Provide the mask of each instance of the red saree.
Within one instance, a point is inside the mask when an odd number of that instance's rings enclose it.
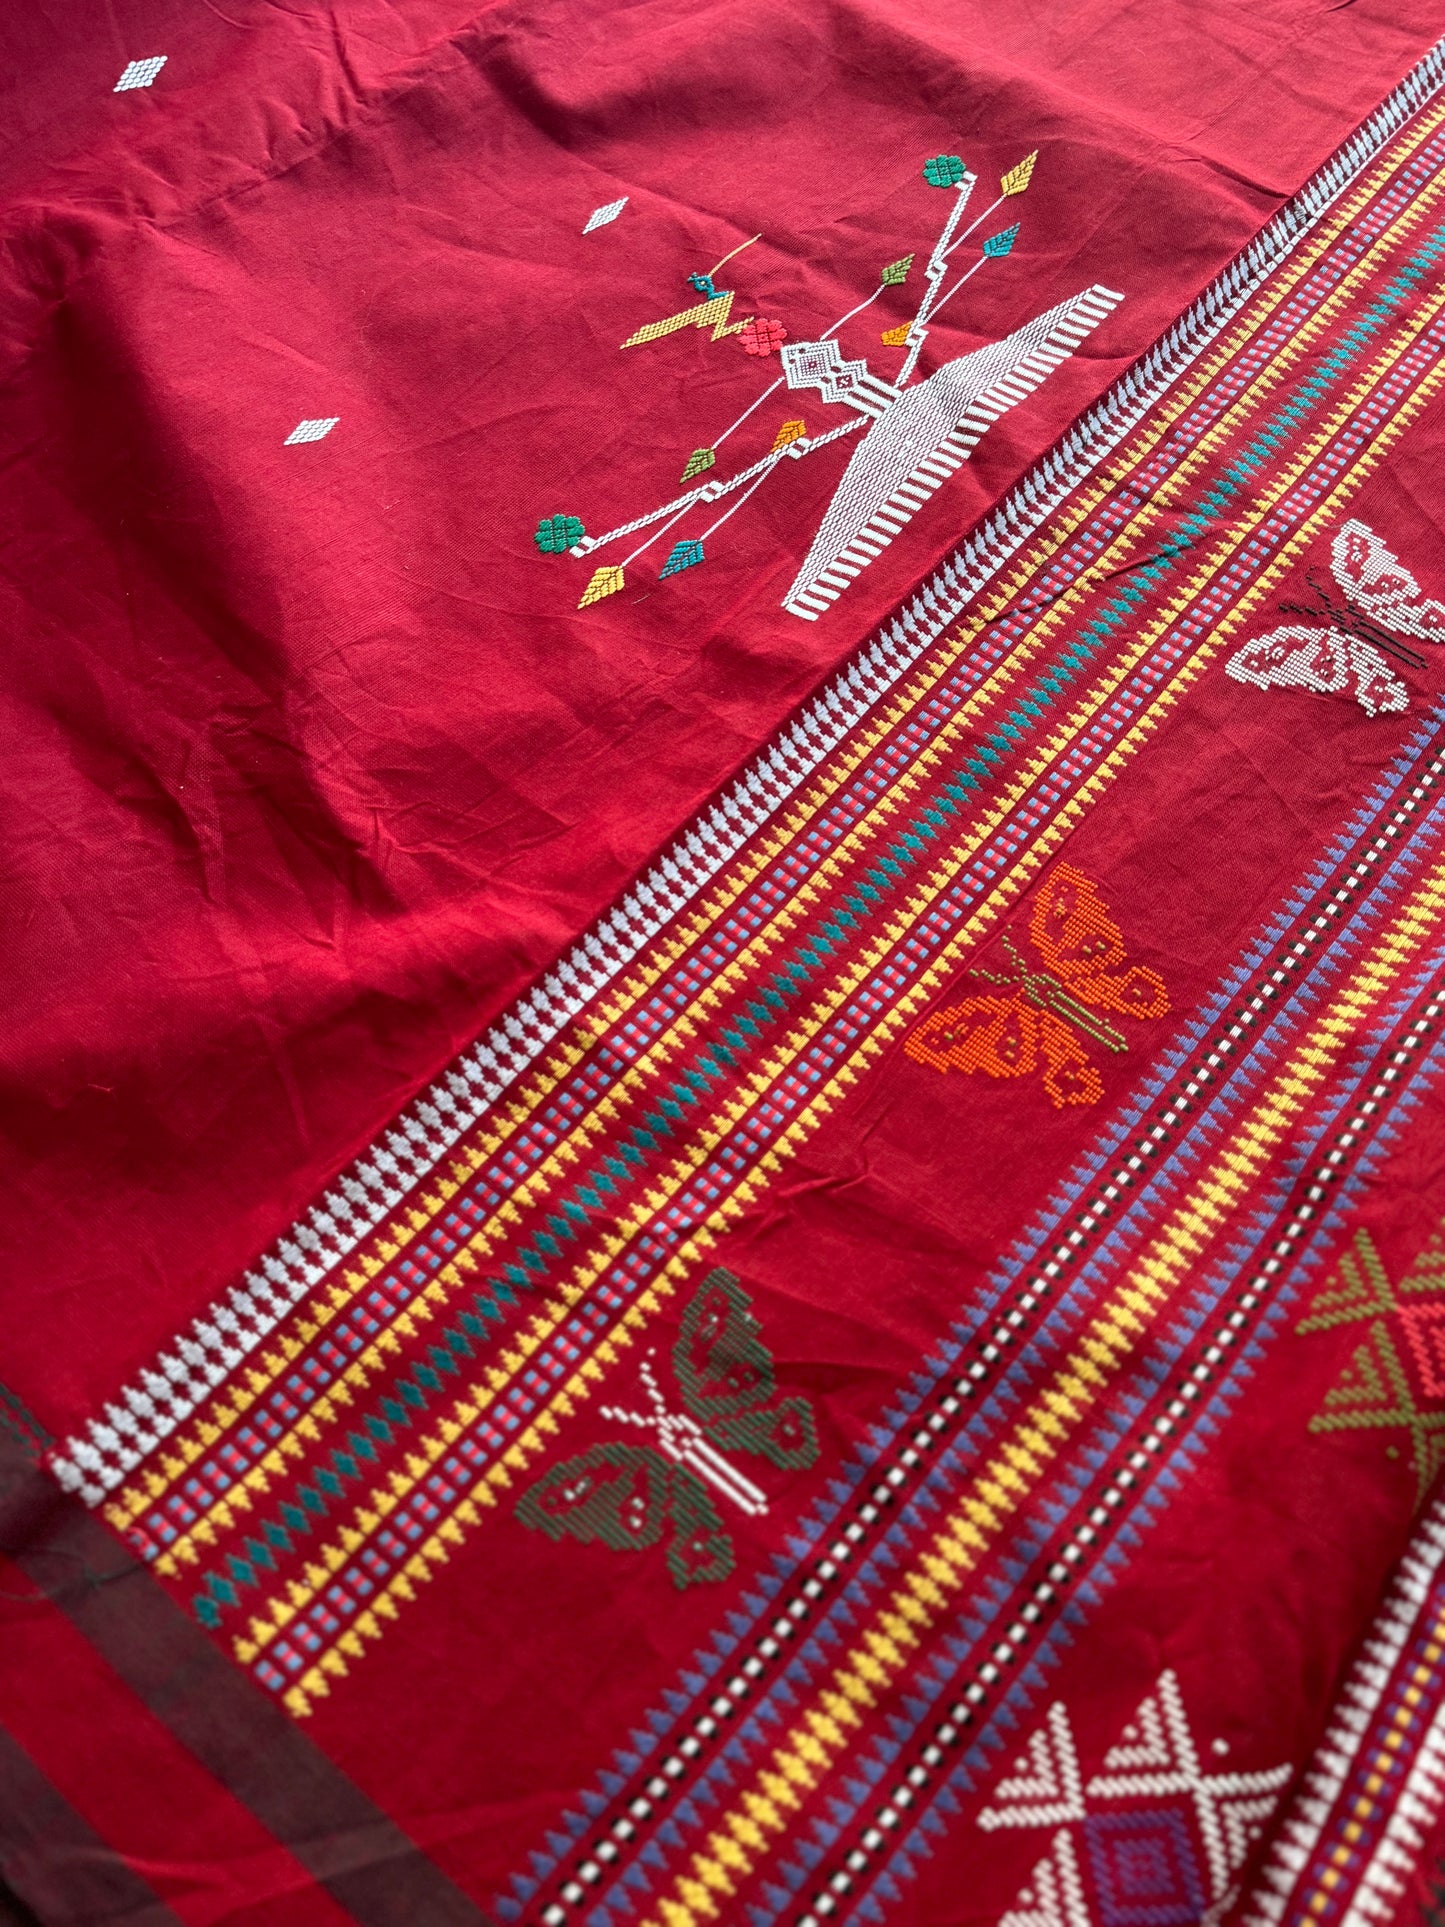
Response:
[[[5,26],[15,76],[4,166],[8,668],[7,1334],[0,1374],[0,1876],[41,1922],[993,1923],[1013,1927],[1413,1921],[1435,1877],[1445,1741],[1445,1247],[1440,1098],[1445,1000],[1445,576],[1438,535],[1445,64],[1422,6],[991,9],[316,9],[245,4]]]

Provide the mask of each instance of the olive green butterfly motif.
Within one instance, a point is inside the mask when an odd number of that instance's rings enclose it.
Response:
[[[819,1450],[812,1406],[802,1395],[778,1396],[774,1362],[738,1277],[721,1267],[709,1274],[686,1307],[670,1357],[685,1412],[670,1410],[654,1370],[655,1351],[642,1360],[641,1375],[650,1410],[638,1412],[604,1406],[601,1416],[655,1435],[655,1446],[608,1440],[556,1465],[525,1493],[515,1509],[522,1523],[559,1541],[565,1536],[622,1552],[648,1549],[667,1537],[666,1563],[678,1588],[724,1580],[735,1567],[735,1550],[713,1494],[755,1517],[768,1512],[768,1496],[728,1455],[737,1452],[759,1456],[780,1469],[803,1469],[815,1463]]]

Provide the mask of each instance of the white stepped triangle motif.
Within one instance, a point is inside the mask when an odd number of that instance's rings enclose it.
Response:
[[[1233,1897],[1231,1877],[1243,1863],[1275,1807],[1292,1770],[1287,1764],[1267,1771],[1206,1773],[1201,1765],[1175,1673],[1167,1669],[1140,1705],[1119,1742],[1106,1754],[1102,1771],[1088,1782],[1087,1800],[1162,1798],[1183,1794],[1191,1797],[1207,1859],[1214,1902],[1221,1911]]]
[[[1200,1779],[1200,1766],[1175,1674],[1167,1669],[1139,1706],[1118,1742],[1106,1754],[1102,1771],[1091,1780],[1088,1789],[1089,1798],[1132,1797],[1192,1791]]]
[[[1084,1818],[1085,1806],[1076,1750],[1066,1710],[1062,1704],[1055,1704],[1027,1742],[1025,1754],[1016,1761],[1013,1773],[997,1784],[991,1804],[978,1815],[978,1824],[989,1831],[1005,1827],[1059,1825]]]
[[[1231,1874],[1243,1866],[1273,1813],[1279,1798],[1278,1789],[1249,1797],[1242,1795],[1221,1798],[1218,1802],[1219,1817],[1223,1833],[1226,1863]],[[1289,1769],[1280,1769],[1276,1789],[1282,1785]]]
[[[976,1817],[981,1829],[1047,1827],[1055,1829],[1046,1857],[1038,1862],[998,1927],[1095,1927],[1079,1824],[1103,1812],[1192,1814],[1208,1871],[1207,1896],[1197,1927],[1218,1927],[1238,1897],[1236,1878],[1274,1812],[1292,1770],[1288,1764],[1264,1771],[1210,1772],[1203,1767],[1174,1672],[1165,1670],[1147,1694],[1087,1785],[1082,1784],[1076,1747],[1066,1708],[1057,1702],[1031,1736],[1011,1772],[996,1784],[990,1804]]]
[[[1102,1770],[1107,1775],[1146,1772],[1178,1772],[1179,1766],[1171,1744],[1158,1691],[1146,1698],[1116,1744],[1106,1754]]]
[[[784,599],[784,608],[805,619],[816,620],[960,465],[999,416],[1032,393],[1124,297],[1096,284],[1042,314],[1002,340],[946,363],[926,380],[885,401],[882,383],[868,399],[874,420],[845,470],[801,570]]]
[[[1091,1919],[1084,1895],[1072,1839],[1067,1829],[1061,1829],[1055,1836],[1048,1854],[1036,1864],[1025,1887],[1018,1894],[1011,1909],[1001,1917],[997,1927],[1091,1927]]]

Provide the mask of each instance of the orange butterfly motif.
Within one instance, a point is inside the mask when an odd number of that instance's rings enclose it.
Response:
[[[1120,972],[1127,959],[1123,936],[1091,880],[1067,864],[1058,865],[1035,898],[1027,932],[1045,967],[1038,969],[1025,960],[1008,930],[1001,939],[1012,966],[1002,973],[979,968],[969,972],[1008,994],[976,994],[931,1014],[905,1040],[908,1056],[941,1072],[955,1069],[1002,1079],[1027,1077],[1042,1068],[1044,1086],[1055,1107],[1093,1104],[1103,1096],[1103,1081],[1081,1038],[1119,1054],[1128,1050],[1128,1039],[1100,1013],[1107,1010],[1138,1019],[1158,1018],[1170,1010],[1167,988],[1155,971],[1135,964]]]

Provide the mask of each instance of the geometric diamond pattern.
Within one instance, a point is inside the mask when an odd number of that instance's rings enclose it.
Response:
[[[582,230],[584,234],[589,233],[616,220],[627,204],[629,197],[623,196],[618,199],[595,209],[589,216]]]
[[[817,387],[829,402],[845,399],[848,391],[868,372],[866,361],[845,359],[836,341],[829,338],[816,342],[797,343],[786,349],[781,356],[789,388]]]
[[[1174,1672],[1164,1671],[1105,1755],[1101,1770],[1084,1785],[1067,1708],[1056,1702],[1028,1738],[1011,1771],[998,1780],[976,1823],[986,1831],[1024,1827],[1055,1827],[1047,1856],[1038,1863],[998,1927],[1193,1927],[1218,1920],[1236,1898],[1236,1880],[1292,1774],[1288,1764],[1260,1772],[1208,1772],[1201,1763]]]
[[[131,61],[123,71],[113,90],[117,92],[150,87],[167,61],[167,56],[164,55]]]
[[[318,441],[328,435],[339,422],[339,417],[306,419],[300,422],[285,439],[284,446]]]
[[[1000,182],[1001,195],[1005,197],[1018,195],[1026,191],[1031,179],[1038,156],[1036,150],[1002,176]]]
[[[617,565],[603,565],[598,567],[589,581],[577,607],[582,608],[622,590],[625,585],[624,567]]]
[[[1204,1773],[1190,1729],[1175,1674],[1167,1670],[1137,1711],[1121,1743],[1105,1755],[1104,1770],[1087,1785],[1087,1799],[1172,1799],[1183,1796],[1192,1802],[1210,1876],[1211,1899],[1221,1901],[1260,1827],[1273,1809],[1292,1769],[1286,1765],[1261,1773]],[[1142,1770],[1135,1764],[1144,1748],[1159,1762]]]
[[[1091,1815],[1082,1825],[1103,1927],[1195,1927],[1205,1911],[1206,1900],[1198,1862],[1185,1819],[1178,1810],[1149,1810]]]
[[[774,453],[807,436],[806,422],[798,417],[784,422],[777,431],[770,452]]]
[[[702,563],[705,559],[702,541],[684,539],[677,542],[659,573],[660,580]]]

